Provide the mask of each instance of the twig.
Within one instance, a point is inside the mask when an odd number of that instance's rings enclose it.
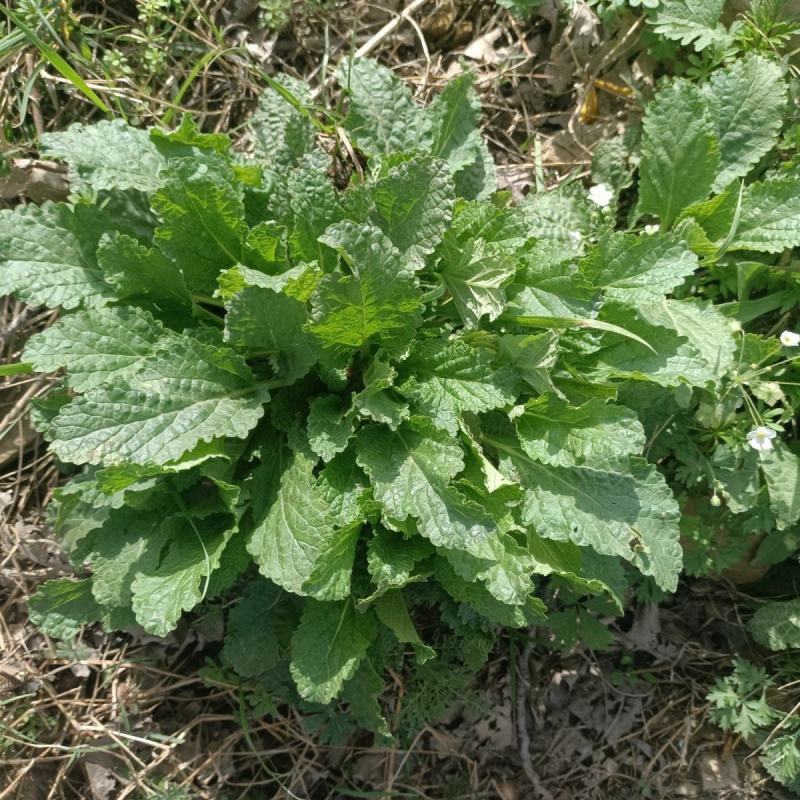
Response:
[[[0,800],[4,800],[10,797],[17,787],[22,781],[30,770],[37,764],[37,759],[30,759],[27,765],[21,769],[11,782],[0,794]]]
[[[791,718],[795,716],[800,710],[800,703],[797,703],[772,730],[764,741],[751,753],[747,756],[745,760],[751,758],[764,750],[767,746],[775,737],[780,730],[784,728]]]
[[[404,20],[425,4],[428,0],[413,0],[410,4],[404,8],[402,12],[387,23],[356,51],[355,57],[363,57],[367,55]]]
[[[0,434],[5,434],[18,420],[27,409],[29,400],[36,396],[38,392],[52,382],[51,376],[45,376],[31,383],[29,387],[15,402],[11,408],[0,422]]]
[[[402,11],[390,20],[369,39],[355,51],[354,57],[358,58],[365,57],[399,26],[401,22],[409,20],[411,15],[424,5],[429,0],[413,0]],[[333,81],[333,76],[330,76],[324,80],[322,85],[313,89],[310,95],[312,100],[316,100],[323,88]]]
[[[540,800],[554,800],[553,796],[544,786],[533,766],[530,751],[530,735],[528,729],[528,711],[527,707],[528,689],[530,684],[529,659],[533,649],[533,643],[528,641],[518,659],[517,670],[516,705],[517,740],[518,748],[523,770],[534,790],[534,797]]]

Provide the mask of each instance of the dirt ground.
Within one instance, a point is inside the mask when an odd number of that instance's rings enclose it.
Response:
[[[519,650],[504,638],[462,701],[451,704],[440,721],[425,725],[411,742],[389,747],[373,747],[370,736],[350,736],[345,744],[330,744],[314,722],[285,707],[260,718],[237,688],[200,673],[218,651],[222,632],[212,619],[197,619],[165,639],[88,630],[74,645],[49,641],[27,622],[26,599],[40,581],[69,572],[46,528],[36,516],[11,516],[4,521],[0,573],[0,635],[3,653],[0,669],[0,798],[27,800],[164,797],[213,799],[390,797],[619,800],[638,798],[789,798],[759,770],[747,747],[708,723],[705,695],[717,676],[728,671],[734,651],[751,657],[738,617],[736,592],[708,582],[685,585],[666,605],[643,605],[614,627],[615,645],[599,654],[581,648],[564,654],[530,647]],[[166,786],[187,788],[187,794],[158,794]],[[8,502],[13,492],[4,490],[0,500]]]
[[[377,797],[623,800],[630,798],[788,798],[765,777],[746,744],[724,734],[707,720],[706,693],[715,679],[729,670],[734,653],[752,657],[739,617],[737,589],[724,583],[691,581],[661,606],[644,604],[612,626],[614,645],[599,654],[580,649],[557,653],[505,636],[463,700],[450,705],[441,721],[426,724],[411,741],[380,748],[365,734],[349,734],[341,744],[322,720],[282,707],[263,715],[236,686],[224,683],[211,669],[223,633],[216,615],[196,618],[166,639],[89,630],[73,645],[48,640],[27,622],[26,600],[41,581],[71,573],[48,530],[43,509],[60,476],[24,416],[25,403],[45,390],[48,378],[0,378],[0,800],[248,799]],[[392,66],[425,97],[443,84],[462,61],[474,70],[502,186],[516,195],[590,169],[594,144],[632,124],[660,69],[641,45],[641,20],[634,14],[626,27],[610,36],[587,6],[579,3],[571,20],[562,18],[547,1],[531,22],[518,21],[492,2],[414,1],[404,16],[399,3],[346,2],[312,17],[299,16],[279,34],[265,35],[249,13],[254,3],[203,3],[204,10],[216,14],[226,42],[244,49],[248,57],[220,58],[209,64],[181,102],[209,128],[236,131],[252,108],[259,84],[258,71],[291,71],[320,87],[320,60],[333,64],[354,49]],[[1,181],[0,204],[62,196],[67,186],[56,165],[26,161],[36,154],[18,141],[12,173]],[[91,115],[92,108],[45,70],[44,90],[33,95],[35,129],[59,128]],[[5,299],[0,307],[0,344],[4,361],[15,359],[29,334],[49,323],[54,315]],[[8,89],[33,69],[30,52],[21,51],[0,65],[0,112],[12,120],[17,111]],[[144,125],[162,117],[169,101],[151,96],[139,115]],[[88,4],[84,24],[102,12],[102,25],[117,23],[106,4]],[[136,99],[136,89],[123,83],[101,87],[127,101]],[[396,675],[399,697],[407,676]]]

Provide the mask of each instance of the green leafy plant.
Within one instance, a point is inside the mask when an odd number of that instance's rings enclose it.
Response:
[[[794,792],[800,791],[800,725],[795,715],[781,710],[769,695],[775,683],[765,670],[743,659],[735,659],[733,673],[717,681],[708,695],[711,720],[725,730],[739,735],[759,752],[760,760],[771,776]]]
[[[704,82],[720,67],[728,66],[737,59],[755,53],[784,63],[794,73],[792,42],[799,29],[785,0],[754,0],[738,12],[734,19],[724,24],[731,16],[723,0],[591,0],[590,4],[596,11],[603,24],[612,31],[626,31],[633,22],[632,13],[640,13],[648,24],[643,30],[642,44],[649,54],[677,75],[684,75]]]
[[[798,285],[795,274],[787,267],[790,250],[799,243],[796,168],[776,147],[786,115],[787,89],[782,67],[753,53],[717,71],[703,85],[677,79],[663,87],[645,113],[638,207],[686,229],[702,268],[679,291],[681,296],[712,300],[736,330],[735,354],[713,390],[698,390],[687,400],[642,386],[636,388],[637,400],[623,393],[623,401],[639,410],[650,442],[649,457],[656,460],[681,498],[683,514],[681,525],[686,552],[686,568],[691,574],[728,573],[736,579],[753,580],[795,552],[800,511],[797,481],[798,457],[791,433],[798,401],[797,338],[793,331]],[[650,164],[660,164],[655,179],[649,176]],[[650,395],[647,412],[641,404]],[[673,122],[677,136],[668,130]]]
[[[480,113],[469,73],[458,77],[425,109],[390,72],[367,60],[345,64],[337,75],[348,102],[345,117],[310,106],[304,85],[284,78],[265,93],[251,123],[252,155],[235,152],[226,136],[200,133],[187,118],[176,131],[140,131],[115,121],[46,136],[42,150],[69,163],[73,192],[70,203],[21,208],[0,215],[1,287],[28,302],[62,308],[61,319],[30,342],[22,358],[36,372],[63,372],[63,379],[32,411],[56,458],[77,470],[53,503],[52,519],[83,579],[46,582],[31,603],[32,618],[51,634],[68,637],[93,620],[166,636],[185,612],[222,593],[233,593],[222,662],[275,697],[322,705],[341,697],[360,724],[389,735],[381,706],[382,670],[408,653],[421,665],[444,653],[475,670],[487,656],[496,626],[542,626],[558,648],[586,638],[601,646],[609,640],[601,617],[623,612],[629,587],[643,574],[665,593],[675,589],[682,564],[678,504],[666,480],[694,497],[706,479],[734,514],[733,498],[754,491],[782,530],[796,524],[800,509],[790,477],[798,458],[779,438],[790,405],[763,410],[762,369],[793,369],[774,338],[742,333],[743,306],[720,310],[693,285],[743,251],[768,259],[800,242],[800,177],[790,168],[742,180],[773,149],[780,131],[771,114],[785,103],[782,73],[756,54],[698,85],[668,81],[646,111],[640,148],[623,162],[638,165],[638,203],[631,209],[620,193],[633,179],[620,173],[586,190],[575,181],[512,206],[495,185],[494,166],[478,128]],[[320,146],[319,133],[339,128],[367,163],[355,163]],[[737,484],[737,459],[749,464],[750,483]],[[755,103],[750,87],[769,87],[768,102]],[[737,398],[731,418],[720,416],[731,396]],[[628,231],[614,230],[627,214]]]
[[[750,620],[748,626],[754,638],[762,645],[774,651],[794,649],[800,648],[800,599],[769,602],[759,608]]]
[[[766,693],[772,683],[765,670],[743,659],[737,659],[734,663],[734,670],[731,675],[718,679],[708,696],[711,705],[710,718],[723,729],[732,731],[744,737],[750,737],[760,728],[770,727],[776,720],[776,712],[766,701]]]
[[[786,10],[787,0],[753,0],[748,10],[743,16],[743,23],[738,36],[742,48],[746,51],[756,51],[768,56],[781,55],[783,51],[800,32],[800,21]]]
[[[656,33],[668,39],[677,41],[685,46],[690,45],[697,51],[701,51],[708,47],[723,45],[730,40],[731,32],[725,29],[720,20],[724,7],[724,0],[663,0],[650,11],[650,21]]]

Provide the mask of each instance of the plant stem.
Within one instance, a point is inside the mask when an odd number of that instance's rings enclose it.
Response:
[[[209,305],[220,308],[225,308],[224,302],[216,298],[209,295],[201,294],[192,294],[192,300],[196,303],[202,303],[206,305]]]

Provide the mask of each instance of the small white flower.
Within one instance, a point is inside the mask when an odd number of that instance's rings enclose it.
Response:
[[[784,330],[779,337],[781,344],[785,347],[797,347],[800,343],[800,334],[788,330]]]
[[[772,440],[776,438],[776,432],[773,430],[764,426],[758,426],[746,434],[747,442],[753,449],[759,452],[766,452],[773,449]]]
[[[647,235],[652,235],[658,233],[660,229],[660,224],[648,224],[644,226],[644,233]]]
[[[590,201],[600,208],[604,208],[608,207],[614,195],[612,190],[607,184],[601,183],[596,185],[591,186],[588,191],[588,196]]]
[[[583,237],[580,231],[569,231],[569,238],[574,245],[580,245]]]

